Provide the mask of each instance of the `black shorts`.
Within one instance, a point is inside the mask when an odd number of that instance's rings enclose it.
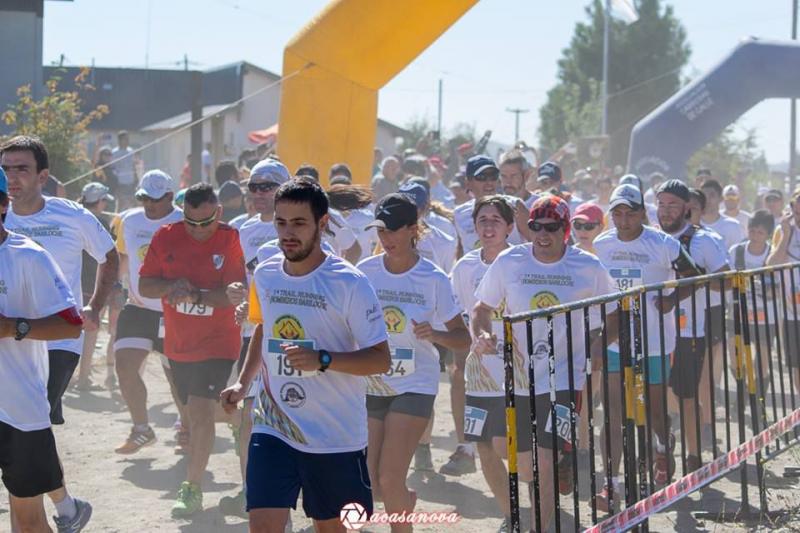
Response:
[[[381,396],[367,395],[366,400],[366,405],[369,418],[384,420],[389,412],[394,412],[424,418],[430,418],[435,400],[435,395],[409,392],[398,395],[392,396]]]
[[[366,460],[366,450],[340,453],[307,453],[294,449],[279,438],[267,434],[253,433],[250,440],[246,478],[247,510],[266,508],[295,508],[301,488],[303,492],[303,508],[307,516],[315,520],[327,520],[339,518],[344,505],[356,503],[365,509],[368,518],[373,513],[373,500]]]
[[[33,431],[22,431],[0,421],[0,468],[3,484],[11,495],[21,498],[29,498],[53,491],[63,486],[63,476],[51,427]]]
[[[161,312],[139,307],[129,303],[124,306],[119,315],[114,346],[115,351],[123,349],[133,349],[163,353],[163,339],[159,335],[163,316]]]
[[[465,440],[469,442],[491,442],[494,437],[506,437],[505,397],[483,397],[467,395],[465,411]],[[517,452],[529,452],[532,448],[532,428],[530,414],[530,405],[529,396],[521,396],[515,395],[515,404],[517,435]]]
[[[186,405],[190,395],[203,398],[217,400],[222,390],[226,387],[233,365],[235,361],[228,359],[209,359],[196,362],[181,362],[169,360],[174,383],[178,397],[182,404]]]
[[[552,414],[550,396],[549,392],[535,396],[535,404],[537,419],[537,447],[544,449],[553,450],[553,425],[555,429],[555,444],[559,452],[572,452],[572,434],[569,408],[570,404],[570,391],[556,391],[556,413],[557,421],[555,425],[551,423]],[[576,426],[578,423],[578,419],[581,408],[581,391],[575,391],[575,414]],[[577,426],[575,432],[576,440],[578,436]]]
[[[249,347],[251,341],[251,337],[242,337],[242,344],[239,356],[237,363],[237,373],[241,373]]]
[[[794,320],[786,320],[784,323],[784,343],[785,348],[783,353],[786,362],[789,367],[800,368],[800,354],[798,349],[800,346],[800,324]]]
[[[51,410],[50,415],[51,423],[57,425],[64,424],[62,404],[62,398],[68,387],[73,374],[80,360],[80,355],[66,350],[49,350],[49,371],[47,388],[48,398]]]
[[[678,337],[670,371],[669,384],[676,396],[683,399],[693,399],[697,394],[701,377],[703,363],[706,352],[706,338],[692,338]]]
[[[715,345],[722,342],[722,326],[725,315],[723,305],[717,305],[708,308],[706,312],[705,329],[705,336],[710,339],[711,344]]]

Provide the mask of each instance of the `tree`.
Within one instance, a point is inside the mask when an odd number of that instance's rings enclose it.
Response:
[[[4,123],[13,129],[12,135],[29,135],[39,137],[44,143],[48,151],[50,172],[55,176],[67,180],[86,172],[91,166],[90,159],[82,143],[90,124],[109,112],[108,106],[101,105],[86,113],[81,111],[82,102],[79,90],[94,90],[85,80],[89,69],[83,69],[75,79],[76,90],[70,91],[59,91],[60,77],[53,77],[46,82],[44,96],[37,100],[33,96],[30,84],[17,89],[18,101],[10,106],[1,116]]]
[[[691,52],[683,26],[674,16],[672,6],[662,7],[660,0],[640,0],[636,3],[640,19],[630,25],[612,18],[610,22],[608,91],[608,131],[610,135],[610,155],[612,164],[626,163],[630,132],[635,123],[679,89],[681,82],[681,71],[688,61]],[[602,65],[604,13],[602,0],[594,0],[586,9],[588,21],[577,23],[569,47],[565,49],[558,63],[558,84],[548,92],[547,102],[540,110],[540,143],[544,153],[551,153],[567,142],[577,141],[579,137],[600,134]]]

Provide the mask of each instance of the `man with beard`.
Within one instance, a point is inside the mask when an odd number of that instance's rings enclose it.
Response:
[[[255,376],[262,374],[256,401],[247,472],[247,504],[251,531],[282,531],[302,489],[304,511],[314,520],[317,531],[332,531],[341,529],[340,512],[347,503],[359,503],[370,516],[373,504],[366,462],[367,429],[365,376],[387,373],[391,361],[381,306],[367,278],[343,259],[322,251],[321,235],[328,222],[328,199],[316,182],[300,177],[281,186],[275,194],[275,222],[282,254],[276,255],[257,266],[251,285],[249,319],[257,324],[242,371],[236,383],[222,392],[222,403],[230,413],[244,397]]]

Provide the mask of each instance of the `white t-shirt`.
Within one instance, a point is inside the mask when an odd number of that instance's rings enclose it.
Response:
[[[135,161],[133,155],[133,149],[127,146],[124,150],[119,147],[112,149],[112,160],[115,161],[112,166],[113,170],[117,177],[120,185],[132,186],[136,184],[135,165]]]
[[[279,254],[260,264],[253,275],[259,309],[250,308],[251,319],[261,316],[264,330],[262,349],[262,378],[255,404],[253,432],[273,435],[298,450],[311,453],[338,453],[365,449],[367,442],[366,378],[334,371],[301,373],[284,362],[280,345],[285,340],[304,341],[315,350],[323,349],[333,352],[350,352],[374,346],[388,340],[378,300],[366,277],[343,259],[330,254],[316,270],[304,276],[289,276],[284,269],[285,258]]]
[[[377,231],[375,227],[365,228],[368,224],[374,221],[374,213],[367,208],[351,210],[343,213],[348,225],[355,235],[361,249],[361,254],[358,260],[361,260],[371,256],[378,242]]]
[[[617,228],[606,231],[595,239],[594,246],[597,256],[609,272],[617,287],[621,291],[640,286],[668,281],[676,278],[672,263],[680,255],[680,243],[674,238],[649,226],[644,226],[640,237],[625,243],[618,238]],[[656,292],[646,294],[647,330],[648,346],[643,348],[643,355],[661,356],[661,335],[659,325],[659,317],[662,313],[655,307]],[[665,355],[671,354],[675,346],[675,330],[674,317],[671,321],[668,313],[664,323],[663,336]],[[616,342],[609,346],[609,350],[619,353],[619,347]],[[663,291],[665,298],[673,291]],[[630,335],[633,349],[633,328]],[[644,319],[644,312],[642,312],[642,327]],[[640,337],[644,342],[644,331]]]
[[[461,243],[463,253],[479,248],[481,244],[477,234],[472,216],[475,204],[474,198],[456,207],[454,211],[454,223],[458,234],[458,238]],[[508,243],[513,245],[523,243],[523,239],[518,230],[515,223],[507,240]],[[516,206],[519,199],[515,197],[505,196],[512,208]]]
[[[703,221],[703,225],[713,230],[723,238],[724,242],[724,250],[728,250],[737,243],[741,242],[747,238],[746,226],[743,227],[737,220],[724,215],[720,215],[716,222],[710,224]]]
[[[252,216],[248,213],[244,213],[237,216],[232,219],[228,222],[228,225],[238,230],[244,222],[246,222]]]
[[[424,217],[424,221],[430,226],[435,227],[446,234],[456,239],[458,238],[457,230],[453,222],[452,222],[447,218],[429,210]]]
[[[738,213],[734,216],[727,214],[723,206],[720,210],[720,216],[727,216],[734,219],[738,221],[745,232],[747,232],[749,221],[752,217],[750,213],[740,209]]]
[[[433,263],[445,272],[449,272],[452,268],[456,259],[457,245],[456,239],[448,235],[435,227],[429,226],[423,234],[422,238],[417,244],[417,250],[421,256]]]
[[[252,274],[259,263],[258,254],[259,248],[268,242],[277,238],[277,232],[272,221],[261,221],[261,214],[257,214],[240,223],[239,230],[239,234],[240,244],[242,248],[247,272],[247,277],[248,283],[252,283]],[[243,338],[247,338],[251,337],[254,329],[253,325],[245,321],[242,328],[242,334]]]
[[[120,228],[116,243],[119,253],[127,255],[128,262],[129,300],[134,305],[159,312],[163,311],[161,299],[147,298],[140,295],[139,290],[139,271],[146,255],[155,232],[163,226],[172,223],[182,221],[183,213],[179,208],[174,208],[172,212],[160,219],[151,219],[146,216],[144,209],[140,207],[126,211],[120,221]]]
[[[0,245],[0,315],[12,318],[40,319],[77,306],[61,271],[51,256],[31,240],[19,234],[10,233]],[[49,369],[47,341],[26,339],[18,341],[12,337],[0,339],[0,421],[22,431],[34,431],[50,427],[50,407],[47,397],[47,386]]]
[[[722,248],[722,242],[719,236],[701,227],[697,229],[689,244],[689,254],[697,265],[705,270],[707,274],[711,274],[728,265],[727,260],[727,254]],[[706,305],[705,288],[701,286],[696,291],[695,299],[696,321],[696,329],[692,324],[693,309],[691,297],[684,298],[680,304],[679,317],[680,329],[679,336],[683,338],[705,337],[705,314]],[[722,300],[717,290],[712,290],[710,295],[712,307],[719,304]],[[671,235],[678,240],[691,226],[687,225],[680,231]]]
[[[432,343],[418,339],[413,332],[413,323],[429,322],[433,327],[446,322],[461,314],[455,302],[449,280],[446,274],[430,261],[420,258],[414,267],[402,274],[393,274],[387,271],[384,265],[384,254],[367,258],[356,267],[364,273],[375,290],[382,309],[392,355],[392,367],[387,374],[368,377],[368,394],[378,396],[394,396],[409,392],[434,395],[438,392],[439,370],[439,354]]]
[[[340,212],[334,209],[328,209],[329,219],[328,229],[331,233],[323,232],[323,240],[331,245],[335,251],[337,255],[342,256],[353,246],[357,239],[355,233]]]
[[[496,353],[479,356],[473,353],[468,354],[465,367],[466,393],[472,396],[485,397],[495,397],[504,395],[504,370],[502,342],[503,336],[503,304],[500,308],[493,311],[491,324],[493,333],[498,341]],[[456,262],[450,276],[457,304],[468,319],[476,303],[475,291],[479,285],[490,265],[484,262],[481,256],[482,249],[477,249],[469,252]]]
[[[63,273],[78,306],[83,307],[81,278],[83,251],[85,251],[100,264],[105,264],[106,254],[116,247],[110,235],[96,217],[76,202],[56,197],[44,197],[44,206],[39,212],[26,216],[16,215],[13,211],[13,203],[7,214],[5,224],[6,229],[28,236],[50,253]],[[82,353],[83,335],[77,339],[67,339],[48,342],[48,350],[63,350],[78,354]]]
[[[561,259],[555,263],[543,263],[534,258],[531,243],[511,247],[501,253],[487,271],[475,294],[479,301],[495,309],[505,302],[505,314],[520,313],[616,292],[613,282],[597,257],[570,245]],[[532,335],[536,395],[550,392],[548,349],[547,319],[533,320]],[[553,329],[555,356],[555,390],[569,390],[566,326],[566,314],[553,318]],[[515,395],[529,395],[526,323],[520,322],[513,325],[514,346]],[[582,311],[572,312],[573,375],[575,390],[581,390],[585,381],[585,366],[584,327]],[[599,324],[599,306],[590,308],[590,321]],[[615,304],[607,304],[607,312],[613,312]]]
[[[767,320],[770,324],[774,324],[774,312],[772,302],[771,277],[766,273],[763,278],[765,283],[763,285],[759,275],[753,276],[756,296],[756,307],[758,314],[758,325],[764,325]],[[741,270],[736,263],[737,248],[743,247],[744,251],[744,270],[756,269],[764,267],[771,249],[768,245],[762,254],[758,255],[752,254],[749,250],[748,241],[745,241],[730,248],[728,261],[732,269]],[[750,278],[746,279],[747,300],[747,304],[749,323],[752,326],[756,317],[753,312],[752,307],[752,287]],[[763,302],[763,289],[765,285],[767,289],[767,308],[765,314]],[[780,295],[779,283],[780,279],[778,275],[774,277],[776,284],[776,295]]]

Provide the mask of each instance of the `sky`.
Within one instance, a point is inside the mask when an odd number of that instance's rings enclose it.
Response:
[[[473,124],[479,133],[491,128],[494,140],[509,143],[514,141],[514,116],[507,108],[530,109],[520,116],[520,138],[535,143],[539,119],[538,110],[546,102],[546,92],[556,84],[557,61],[570,41],[575,23],[587,20],[584,9],[589,0],[481,0],[379,92],[379,117],[402,126],[423,117],[436,124],[439,80],[443,80],[443,125],[445,133],[459,123]],[[328,2],[324,0],[75,0],[71,2],[45,1],[44,64],[58,63],[63,53],[65,65],[127,66],[159,68],[181,68],[186,54],[191,68],[206,69],[243,60],[280,74],[283,46]],[[791,0],[667,0],[686,29],[692,53],[685,75],[697,76],[715,65],[745,36],[788,40],[791,28]],[[749,128],[756,128],[759,142],[771,164],[789,159],[789,101],[768,99],[747,112],[736,125],[740,134]],[[412,14],[398,13],[398,23]]]

